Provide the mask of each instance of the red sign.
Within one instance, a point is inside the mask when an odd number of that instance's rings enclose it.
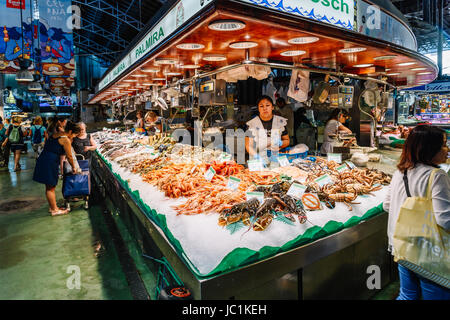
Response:
[[[6,3],[7,8],[24,9],[25,9],[25,0],[7,0]]]

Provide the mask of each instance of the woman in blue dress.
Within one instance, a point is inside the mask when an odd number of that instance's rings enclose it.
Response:
[[[39,156],[37,160],[33,176],[33,180],[46,185],[46,195],[49,205],[49,212],[54,215],[68,214],[68,209],[57,208],[55,190],[58,180],[60,160],[60,156],[66,155],[69,162],[72,168],[79,168],[73,162],[72,151],[72,147],[71,145],[73,137],[77,136],[81,131],[80,126],[70,121],[69,120],[63,132],[55,132],[51,134],[45,144],[42,152]]]

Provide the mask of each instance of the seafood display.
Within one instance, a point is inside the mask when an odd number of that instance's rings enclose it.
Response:
[[[390,183],[391,177],[381,171],[364,168],[360,169],[349,163],[338,164],[319,157],[294,160],[291,165],[263,171],[251,171],[244,166],[232,161],[223,151],[176,143],[173,139],[167,136],[137,137],[114,132],[96,134],[96,138],[100,146],[98,150],[104,158],[115,162],[122,167],[139,176],[142,181],[154,186],[168,198],[173,199],[182,198],[181,202],[171,206],[178,215],[218,214],[218,226],[227,227],[240,224],[254,231],[265,231],[275,219],[291,224],[304,224],[307,220],[307,212],[313,212],[325,208],[334,209],[339,201],[352,210],[352,204],[358,204],[358,196],[371,195]],[[290,191],[294,185],[302,185],[305,192],[298,196]],[[248,193],[263,194],[262,198],[249,198]]]

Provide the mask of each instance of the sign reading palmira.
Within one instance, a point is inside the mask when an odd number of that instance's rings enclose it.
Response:
[[[140,46],[136,48],[135,53],[135,59],[137,60],[142,56],[151,48],[161,39],[164,37],[164,30],[162,26],[161,26],[159,30],[154,32],[148,36],[145,40],[145,42],[140,45]]]

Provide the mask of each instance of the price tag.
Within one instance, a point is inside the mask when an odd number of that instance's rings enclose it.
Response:
[[[261,203],[259,204],[263,204],[264,200],[264,193],[262,192],[246,192],[246,200],[248,201],[254,198],[255,198]]]
[[[349,170],[346,164],[344,164],[336,168],[336,172],[337,171],[340,173],[345,172],[343,171]]]
[[[236,190],[238,188],[241,181],[241,179],[231,176],[230,177],[228,181],[227,188],[228,188],[232,190]]]
[[[291,166],[290,165],[290,163],[287,157],[288,156],[279,156],[278,159],[278,161],[281,167]]]
[[[151,153],[150,154],[150,159],[152,159],[152,160],[157,158],[161,155],[159,153],[155,153],[153,152]]]
[[[216,171],[212,168],[214,167],[211,167],[205,172],[204,177],[207,181],[211,181],[214,176],[216,173]]]
[[[287,193],[287,195],[291,196],[297,199],[301,199],[302,194],[303,195],[307,188],[306,186],[297,183],[293,183],[289,189]]]
[[[229,161],[233,160],[233,156],[230,154],[226,153],[222,153],[220,159],[222,161]]]
[[[249,160],[248,163],[248,167],[249,171],[262,171],[264,170],[264,166],[262,160]]]
[[[333,161],[339,164],[343,163],[342,162],[342,154],[338,153],[328,153],[327,156],[327,160],[329,161]]]
[[[345,162],[348,166],[350,169],[353,169],[357,167],[352,163],[354,162],[349,161],[345,161]]]
[[[305,209],[310,210],[321,210],[322,208],[320,201],[318,197],[315,193],[306,193],[302,195],[301,200],[303,205]]]
[[[326,184],[329,184],[334,182],[328,174],[326,174],[314,180],[320,187],[322,187]]]
[[[155,151],[153,146],[145,146],[148,152],[152,153],[156,152]]]

